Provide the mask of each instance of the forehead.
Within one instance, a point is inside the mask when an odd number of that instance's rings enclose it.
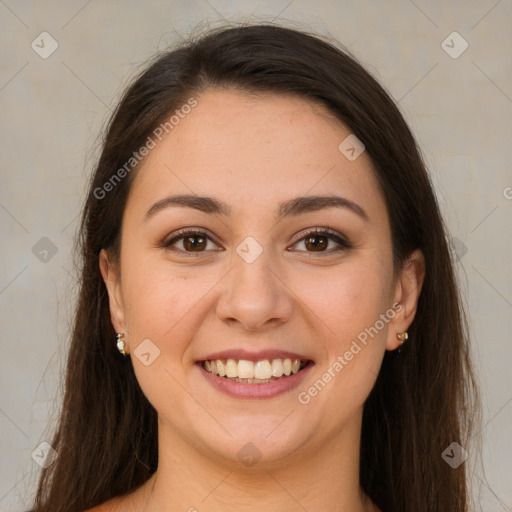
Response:
[[[383,202],[372,168],[372,162],[364,151],[357,159],[350,162],[338,147],[351,134],[350,130],[330,113],[324,106],[296,96],[267,93],[254,94],[241,91],[213,89],[196,96],[197,105],[179,120],[148,155],[138,171],[132,186],[141,202],[157,199],[171,193],[183,193],[203,195],[222,195],[223,199],[244,206],[275,203],[299,195],[323,195],[337,191],[355,201],[368,204],[368,210],[383,207]]]

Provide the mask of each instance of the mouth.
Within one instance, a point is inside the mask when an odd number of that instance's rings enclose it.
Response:
[[[212,359],[203,360],[199,362],[203,369],[215,376],[235,382],[246,384],[267,384],[276,381],[285,379],[295,375],[302,371],[307,367],[313,364],[313,360],[294,358],[284,358],[262,359],[257,360],[226,358],[228,359]]]
[[[196,365],[206,382],[218,391],[233,398],[245,400],[256,399],[261,400],[275,398],[288,393],[299,386],[307,377],[315,365],[315,361],[302,354],[270,348],[256,352],[240,349],[230,349],[209,354],[196,361]]]

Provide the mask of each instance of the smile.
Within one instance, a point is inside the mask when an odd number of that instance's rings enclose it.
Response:
[[[206,360],[201,363],[204,369],[212,374],[237,382],[255,384],[262,384],[272,382],[281,378],[296,374],[300,371],[308,364],[308,360],[284,358],[286,359],[277,358],[271,360],[267,359],[255,361],[240,359],[218,359]]]

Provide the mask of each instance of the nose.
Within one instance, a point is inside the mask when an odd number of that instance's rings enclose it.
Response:
[[[237,327],[244,331],[261,332],[278,326],[287,322],[291,317],[293,309],[293,294],[277,271],[271,268],[271,261],[266,257],[265,252],[254,261],[249,264],[237,255],[234,256],[234,267],[224,282],[224,287],[217,303],[217,316],[232,327]]]

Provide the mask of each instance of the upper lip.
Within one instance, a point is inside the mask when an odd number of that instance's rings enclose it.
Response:
[[[268,360],[279,359],[288,359],[311,360],[308,357],[292,352],[275,349],[266,350],[255,352],[250,352],[243,349],[234,349],[232,350],[226,350],[213,353],[200,360],[200,361],[221,359],[219,360],[232,359],[241,360],[241,359],[255,362],[268,359]]]

